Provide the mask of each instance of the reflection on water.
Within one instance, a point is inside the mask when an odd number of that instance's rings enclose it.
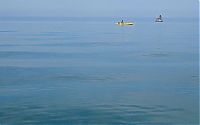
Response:
[[[158,125],[169,124],[173,125],[180,124],[189,124],[193,125],[198,124],[199,115],[198,102],[198,83],[199,79],[198,70],[198,22],[193,21],[179,22],[173,21],[166,22],[158,25],[153,22],[143,21],[137,20],[137,25],[130,27],[119,27],[114,24],[112,20],[90,21],[71,20],[69,21],[10,21],[12,22],[1,21],[0,40],[0,124],[6,125],[49,124],[103,124],[132,124],[141,125],[154,124]]]

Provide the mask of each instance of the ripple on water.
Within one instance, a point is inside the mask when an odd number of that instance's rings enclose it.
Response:
[[[167,118],[170,118],[170,113],[175,112],[181,112],[185,110],[178,108],[171,108],[163,105],[153,106],[155,105],[150,106],[132,105],[121,104],[119,105],[103,104],[87,106],[77,106],[79,107],[74,106],[58,107],[52,107],[47,105],[45,106],[30,105],[26,104],[27,105],[17,106],[11,106],[1,107],[0,118],[0,119],[4,119],[4,122],[8,120],[12,123],[12,120],[16,122],[29,124],[44,123],[46,124],[51,123],[70,123],[77,124],[81,123],[96,124],[94,123],[103,124],[108,123],[112,124],[116,123],[128,123],[126,124],[135,123],[140,123],[163,122],[158,119],[165,120],[167,120]],[[158,112],[160,113],[162,114],[158,114]],[[157,119],[158,121],[154,120]]]
[[[0,33],[7,33],[16,32],[18,31],[10,30],[0,30]]]
[[[167,57],[171,55],[168,53],[157,52],[155,53],[142,54],[142,56],[151,57]]]

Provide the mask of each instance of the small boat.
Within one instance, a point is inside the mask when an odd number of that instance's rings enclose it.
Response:
[[[162,16],[161,15],[157,18],[156,18],[155,22],[163,22]]]
[[[123,20],[120,22],[114,23],[121,26],[131,25],[134,25],[134,23],[130,22],[124,22]]]

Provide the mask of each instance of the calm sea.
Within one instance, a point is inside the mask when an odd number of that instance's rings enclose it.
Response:
[[[185,18],[181,19],[165,19],[163,23],[155,23],[154,19],[132,18],[124,18],[124,21],[134,21],[136,26],[127,26],[121,27],[114,24],[122,19],[112,18],[32,18],[28,18],[1,18],[0,23],[0,125],[79,125],[114,125],[118,124],[147,125],[181,125],[185,124],[190,125],[198,125],[199,117],[199,88],[198,61],[199,55],[198,20],[189,19]]]

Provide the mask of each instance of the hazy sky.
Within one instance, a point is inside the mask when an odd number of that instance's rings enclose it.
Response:
[[[119,17],[123,16],[130,17],[149,17],[154,16],[160,14],[170,17],[194,17],[198,16],[198,0],[0,0],[0,16],[58,16],[81,17],[106,17],[110,16],[115,17]]]

